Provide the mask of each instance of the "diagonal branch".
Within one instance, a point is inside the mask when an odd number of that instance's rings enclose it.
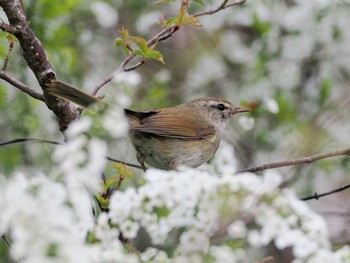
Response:
[[[55,72],[49,62],[41,43],[29,26],[26,15],[23,8],[23,4],[21,0],[0,0],[0,4],[8,19],[9,25],[0,20],[0,29],[4,31],[12,33],[17,39],[21,47],[22,56],[26,60],[27,64],[34,74],[43,91],[43,95],[47,106],[56,114],[61,132],[63,131],[68,127],[69,123],[81,116],[79,112],[73,105],[66,101],[61,99],[57,99],[55,96],[51,95],[46,92],[47,88],[45,84],[55,78]],[[30,92],[36,96],[37,94]]]
[[[43,139],[31,138],[17,138],[12,140],[4,141],[0,142],[0,147],[3,146],[12,145],[12,144],[28,142],[34,142],[50,144],[55,145],[62,145],[63,143],[55,141]],[[109,161],[115,162],[132,167],[140,169],[144,169],[139,165],[138,165],[126,162],[107,156],[106,155],[106,159]]]
[[[0,29],[5,32],[12,34],[16,34],[18,32],[17,28],[11,25],[6,23],[1,19],[0,20]]]
[[[141,66],[146,63],[146,60],[143,60],[128,68],[125,66],[135,58],[135,54],[130,54],[113,73],[108,76],[101,81],[95,88],[92,93],[92,95],[96,95],[101,88],[108,83],[115,77],[120,73],[137,69]],[[158,42],[163,41],[167,39],[173,35],[180,27],[177,23],[172,25],[168,26],[163,29],[157,34],[149,40],[147,42],[148,46],[152,46]],[[232,6],[240,5],[246,2],[246,0],[237,0],[229,4],[229,0],[224,0],[217,8],[203,12],[197,13],[193,15],[195,17],[207,15],[211,15],[229,7],[234,7]],[[183,3],[187,8],[187,1],[183,1]]]
[[[270,163],[258,166],[243,169],[235,173],[253,172],[251,173],[253,173],[270,169],[289,166],[296,165],[312,163],[312,162],[332,157],[346,155],[350,155],[350,147],[344,149],[318,154],[306,157],[283,161]]]
[[[312,199],[316,199],[317,200],[321,197],[329,195],[343,191],[349,188],[350,188],[350,184],[343,186],[339,188],[333,190],[320,194],[315,193],[311,195],[301,198],[299,198],[303,201],[307,201]]]
[[[0,71],[0,78],[6,81],[11,84],[15,87],[31,96],[32,97],[34,98],[42,101],[45,102],[44,96],[41,93],[37,92],[25,84],[14,78],[5,72],[4,71]]]
[[[207,15],[211,15],[227,8],[232,7],[238,5],[240,5],[246,2],[246,0],[237,0],[231,3],[227,3],[230,1],[228,0],[224,0],[218,7],[212,10],[210,10],[202,12],[197,13],[192,16],[197,17]]]
[[[119,74],[123,72],[134,70],[143,65],[146,61],[144,60],[128,68],[126,68],[127,64],[133,60],[133,59],[137,56],[132,53],[126,58],[114,72],[102,80],[94,89],[92,93],[92,95],[96,95],[101,88],[105,85],[111,81]],[[147,41],[147,46],[151,46],[158,42],[162,41],[170,37],[175,32],[179,29],[179,25],[173,25],[166,27],[153,37]]]

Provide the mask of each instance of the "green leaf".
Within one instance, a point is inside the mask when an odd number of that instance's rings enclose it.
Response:
[[[322,105],[324,104],[329,97],[332,85],[332,80],[330,78],[326,78],[322,81],[319,95],[319,104]]]
[[[154,207],[154,211],[158,218],[165,217],[167,217],[170,213],[169,209],[167,207],[163,206],[161,207]]]
[[[121,46],[125,44],[125,40],[122,39],[118,37],[119,38],[115,38],[114,43],[114,44],[116,47]]]
[[[253,22],[252,26],[255,31],[261,35],[263,35],[267,33],[271,28],[271,24],[266,22],[260,21],[257,15],[253,15]]]
[[[9,42],[15,42],[17,40],[15,36],[12,34],[8,33],[6,36],[6,38],[7,38]]]
[[[58,255],[59,247],[57,244],[53,243],[52,243],[48,245],[46,249],[46,255],[47,257],[51,257],[53,258],[57,256]]]
[[[129,34],[128,30],[123,27],[121,27],[123,28],[118,31],[121,36],[126,40],[129,36]]]
[[[131,54],[130,53],[130,51],[126,45],[124,45],[122,46],[124,51],[126,54],[127,55]]]
[[[136,55],[138,55],[144,57],[144,54],[141,50],[137,49],[136,51],[135,49],[133,53]]]
[[[104,199],[101,195],[95,193],[94,195],[96,199],[102,208],[107,208],[109,204],[109,200],[108,199]]]
[[[195,0],[193,1],[199,4],[204,6],[204,4],[202,0]]]
[[[126,177],[133,178],[133,173],[131,169],[127,165],[119,163],[114,163],[113,162],[112,167],[115,168],[116,172],[117,175],[121,175],[122,174]],[[108,183],[108,180],[107,181]]]
[[[149,49],[147,43],[147,42],[144,38],[140,37],[133,36],[129,36],[129,37],[143,52],[144,53]]]
[[[98,240],[95,235],[96,234],[92,232],[88,232],[87,236],[86,237],[86,241],[88,244],[92,244],[97,242]]]
[[[182,18],[180,18],[180,15],[177,16],[173,18],[171,18],[160,24],[164,27],[169,26],[175,24],[193,26],[202,26],[202,25],[198,19],[199,18],[197,18],[193,16],[189,16],[188,14],[184,13],[182,14]],[[181,21],[179,20],[181,19]]]
[[[109,187],[112,187],[110,186],[118,180],[115,178],[108,178],[106,181],[105,186],[104,184],[104,188],[105,192]]]
[[[180,12],[178,16],[178,20],[177,23],[178,25],[182,25],[183,24],[183,20],[184,16],[186,13],[185,14],[185,9],[183,3],[182,4],[180,10]]]
[[[183,25],[194,26],[202,26],[202,25],[199,20],[195,17],[194,16],[190,16],[187,14],[185,14],[182,23],[183,21]]]
[[[161,23],[162,26],[165,27],[175,24],[178,22],[178,16],[173,18],[168,19]]]
[[[151,58],[156,60],[164,64],[165,64],[163,57],[163,56],[160,52],[156,50],[149,49],[144,53],[144,57],[147,58]]]
[[[156,1],[152,4],[157,5],[162,5],[167,4],[171,2],[174,2],[174,0],[158,0]]]

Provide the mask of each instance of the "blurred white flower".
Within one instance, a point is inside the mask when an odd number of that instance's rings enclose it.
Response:
[[[107,113],[103,116],[102,123],[101,123],[104,129],[108,131],[110,135],[114,138],[118,138],[125,137],[127,134],[129,129],[129,125],[127,120],[125,117],[124,110],[116,106],[110,108]]]
[[[229,236],[234,239],[238,239],[246,237],[247,231],[246,225],[243,221],[239,220],[237,220],[228,226],[227,231]]]
[[[153,26],[157,25],[161,16],[161,12],[158,10],[155,11],[146,13],[140,15],[136,22],[136,28],[139,33],[144,35],[149,33],[150,28]]]
[[[92,124],[92,119],[87,116],[84,116],[84,118],[79,119],[79,121],[72,122],[69,126],[65,133],[66,137],[72,139],[76,137],[76,136],[88,131]]]
[[[219,58],[211,55],[206,56],[202,56],[198,62],[197,62],[195,67],[188,72],[186,82],[186,87],[194,87],[196,88],[205,86],[209,82],[213,80],[217,80],[225,76],[226,69]]]
[[[135,238],[140,227],[138,223],[130,220],[125,220],[124,222],[120,223],[120,229],[122,233],[125,238],[131,239]]]
[[[129,71],[131,72],[124,72],[116,75],[116,76],[113,80],[115,83],[120,84],[125,84],[129,86],[134,87],[140,84],[142,80],[142,78],[140,74],[134,71]]]
[[[222,174],[233,173],[233,171],[236,171],[237,165],[237,161],[235,157],[234,148],[231,144],[227,143],[225,140],[221,140],[220,146],[218,150],[215,154],[210,161],[210,163],[203,164],[200,168],[200,169],[204,169],[213,173],[214,174]]]
[[[152,259],[157,255],[159,251],[155,248],[147,248],[141,255],[141,257],[140,257],[142,261],[146,262],[151,260]]]
[[[279,112],[279,107],[275,99],[269,97],[265,97],[264,100],[263,100],[266,107],[268,111],[275,114]]]
[[[180,245],[179,250],[180,248],[181,252],[185,254],[193,252],[200,252],[207,253],[209,246],[209,240],[207,235],[202,232],[191,229],[191,230],[185,232],[181,234],[180,239]]]
[[[105,2],[99,1],[94,1],[93,3],[92,1],[90,8],[93,14],[95,14],[97,20],[100,25],[105,28],[111,27],[115,25],[118,21],[118,12],[111,6]]]
[[[250,130],[254,128],[255,124],[255,119],[251,117],[244,116],[240,116],[238,119],[238,122],[243,129],[246,130]]]
[[[230,247],[221,245],[222,246],[211,246],[209,252],[210,255],[214,258],[214,262],[217,263],[224,263],[233,262],[231,263],[240,262],[247,262],[248,258],[248,256],[244,250],[242,249],[237,249],[233,250]]]
[[[171,79],[171,74],[169,70],[167,70],[163,69],[156,73],[156,75],[154,76],[157,81],[164,83],[169,82]]]

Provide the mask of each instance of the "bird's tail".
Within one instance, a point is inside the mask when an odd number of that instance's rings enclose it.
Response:
[[[67,100],[76,104],[84,108],[86,108],[90,106],[95,103],[101,103],[105,105],[109,105],[108,104],[97,98],[69,85],[62,82],[58,80],[51,80],[51,82],[46,84],[47,87],[48,85],[48,93],[57,97]]]

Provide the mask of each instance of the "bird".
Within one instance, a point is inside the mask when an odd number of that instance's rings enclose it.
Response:
[[[146,165],[159,169],[170,170],[176,170],[183,165],[196,168],[209,160],[216,152],[220,144],[224,130],[232,116],[238,113],[248,112],[252,109],[245,107],[232,105],[229,101],[214,97],[203,97],[175,106],[166,108],[145,110],[136,110],[124,109],[125,115],[129,123],[129,136],[136,151],[136,157],[143,170],[146,170]],[[48,86],[48,93],[55,96],[72,102],[84,108],[88,108],[91,104],[98,103],[109,105],[100,99],[86,93],[59,80],[52,80],[45,86]]]

